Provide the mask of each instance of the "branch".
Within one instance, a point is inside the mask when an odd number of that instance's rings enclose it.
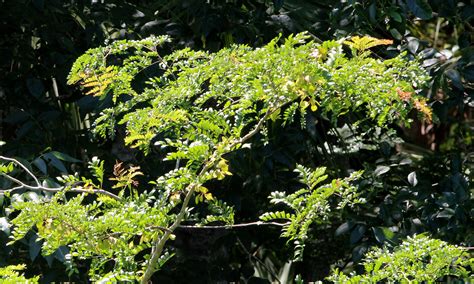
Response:
[[[37,185],[37,186],[41,186],[41,184],[34,174],[25,166],[17,160],[16,159],[10,158],[4,156],[0,156],[0,159],[3,160],[9,161],[14,163],[18,165],[27,173],[32,177]]]
[[[187,193],[184,199],[179,212],[174,222],[163,235],[160,239],[157,235],[157,240],[153,242],[150,258],[148,262],[147,267],[139,283],[145,284],[148,283],[151,277],[156,270],[156,265],[166,243],[177,227],[179,227],[184,218],[190,201],[198,184],[199,183],[191,183],[186,188]],[[245,142],[257,133],[271,114],[279,108],[272,108],[268,106],[266,113],[259,121],[254,129],[239,139],[232,143],[228,149],[230,150],[236,146]],[[208,160],[197,176],[197,180],[205,173],[216,165],[218,158],[217,160],[215,152]]]
[[[229,148],[233,148],[232,146],[235,146],[239,144],[243,144],[245,142],[253,136],[258,133],[263,125],[263,124],[274,111],[275,111],[280,108],[276,108],[272,110],[273,109],[269,106],[265,114],[259,121],[254,129],[238,140],[233,143],[231,147]]]
[[[267,222],[257,221],[255,222],[245,223],[229,225],[210,225],[205,226],[197,225],[180,225],[179,228],[190,229],[230,229],[246,227],[259,226],[278,226],[282,227],[287,225],[290,223]]]
[[[157,229],[163,231],[172,233],[173,232],[168,229],[168,228],[161,226],[151,226],[150,229]]]
[[[155,241],[152,246],[151,256],[144,274],[140,282],[140,283],[144,284],[148,283],[149,280],[153,274],[156,270],[155,266],[156,266],[158,260],[162,253],[165,244],[168,240],[174,231],[180,224],[184,218],[187,208],[195,189],[198,184],[192,183],[187,186],[188,191],[186,195],[182,205],[179,213],[176,217],[176,219],[172,225],[165,232],[163,236]],[[210,168],[205,167],[206,171]]]
[[[120,201],[121,199],[120,197],[112,193],[102,189],[90,189],[74,187],[72,188],[68,188],[64,186],[60,187],[50,188],[42,186],[38,179],[37,179],[35,175],[16,159],[4,157],[5,156],[0,156],[0,159],[13,162],[18,165],[26,171],[35,181],[37,185],[35,186],[29,185],[9,175],[4,173],[0,173],[0,174],[18,185],[18,186],[8,189],[4,190],[0,190],[1,194],[13,192],[25,188],[32,191],[37,191],[50,192],[55,193],[64,191],[67,192],[82,193],[86,193],[99,194],[106,195],[116,200]]]
[[[14,182],[15,183],[20,185],[20,187],[18,188],[22,188],[24,186],[28,186],[19,180],[4,173],[2,173],[1,172],[2,176],[4,176],[8,179]],[[33,187],[32,185],[31,187]]]
[[[274,272],[261,260],[255,255],[258,251],[258,249],[252,254],[244,245],[238,237],[237,240],[239,244],[247,255],[249,256],[249,261],[252,257],[253,258],[265,268],[270,275],[274,278],[276,282],[281,284],[281,281],[280,281],[278,276],[274,274]]]
[[[65,191],[63,192],[84,193],[95,194],[100,195],[98,194],[106,195],[118,201],[122,200],[120,197],[112,193],[102,189],[96,189],[76,188],[58,187],[54,188],[50,188],[42,186],[33,186],[25,184],[20,181],[19,186],[10,189],[4,190],[0,190],[0,193],[4,194],[5,193],[10,193],[25,188],[32,191],[39,191],[55,193]],[[8,178],[15,179],[7,175],[2,173],[2,175]]]

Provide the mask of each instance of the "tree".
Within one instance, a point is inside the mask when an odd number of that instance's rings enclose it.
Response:
[[[161,173],[153,183],[152,190],[138,191],[136,178],[143,174],[138,166],[115,165],[111,189],[116,189],[117,195],[102,188],[107,185],[103,162],[93,159],[89,164],[93,178],[64,175],[52,186],[41,183],[32,171],[18,161],[3,157],[9,163],[2,166],[2,173],[15,187],[5,191],[11,198],[14,215],[12,219],[14,241],[20,240],[34,227],[43,243],[43,253],[47,255],[67,246],[67,261],[69,274],[77,271],[73,259],[92,259],[89,274],[92,280],[139,280],[145,284],[174,254],[168,244],[184,221],[200,224],[223,222],[228,228],[234,226],[234,208],[216,197],[220,182],[232,174],[232,155],[260,143],[270,143],[268,131],[273,125],[285,126],[297,122],[302,128],[307,127],[306,113],[319,112],[334,125],[349,112],[366,114],[373,127],[387,127],[393,120],[409,124],[409,109],[417,109],[429,120],[432,114],[424,99],[416,94],[416,90],[424,85],[427,76],[417,63],[408,61],[402,55],[386,61],[370,57],[369,48],[392,42],[368,37],[356,37],[344,42],[351,50],[351,56],[346,55],[341,42],[329,41],[319,44],[309,40],[305,34],[288,37],[280,46],[277,38],[262,48],[252,49],[246,46],[235,46],[213,53],[179,50],[163,58],[157,50],[168,41],[168,37],[152,37],[138,41],[117,41],[108,46],[90,50],[76,61],[69,77],[70,84],[80,82],[88,94],[103,97],[110,95],[115,105],[105,110],[95,123],[95,133],[104,138],[115,135],[117,123],[126,127],[125,143],[161,161]],[[293,165],[299,177],[300,190],[287,192],[277,191],[270,193],[271,203],[288,205],[287,210],[267,212],[261,216],[262,221],[282,227],[282,236],[295,241],[295,259],[301,258],[308,231],[313,224],[323,224],[332,216],[331,211],[364,203],[356,187],[363,172],[354,172],[346,179],[337,178],[323,185],[328,176],[325,168],[310,169],[302,165]],[[153,72],[161,75],[146,78],[147,87],[139,90],[132,88],[141,72]],[[32,186],[15,178],[15,166],[20,167],[35,182]],[[19,194],[15,192],[25,189],[27,193]],[[89,194],[96,195],[91,201]]]
[[[308,29],[316,40],[368,34],[395,40],[388,48],[377,46],[372,49],[374,58],[392,58],[404,51],[411,60],[418,59],[429,73],[428,88],[417,88],[417,95],[425,97],[433,112],[431,122],[411,114],[412,123],[400,125],[396,119],[386,127],[376,127],[363,108],[339,116],[336,121],[320,107],[314,113],[308,105],[304,117],[297,115],[293,122],[283,125],[278,120],[265,123],[264,140],[259,133],[251,140],[251,146],[225,155],[233,175],[206,185],[215,198],[226,202],[234,210],[220,209],[240,224],[261,224],[255,219],[263,213],[288,209],[281,202],[275,207],[265,200],[275,190],[291,193],[301,188],[294,170],[297,164],[313,169],[323,165],[331,179],[347,176],[355,169],[365,169],[357,184],[359,197],[367,201],[352,207],[348,206],[330,214],[329,220],[310,227],[309,236],[305,241],[304,262],[287,262],[291,253],[282,240],[274,239],[277,228],[265,226],[255,230],[251,226],[215,227],[218,223],[195,227],[196,218],[175,230],[176,240],[167,244],[180,256],[171,259],[155,279],[161,283],[177,275],[184,282],[194,279],[195,270],[210,271],[201,277],[203,282],[213,282],[224,279],[251,281],[260,276],[277,282],[278,274],[291,276],[300,273],[306,281],[325,278],[332,263],[345,272],[361,269],[360,262],[371,246],[395,246],[408,236],[425,232],[451,243],[472,247],[472,175],[474,171],[472,159],[472,73],[472,27],[470,23],[472,6],[468,1],[364,1],[225,1],[176,1],[163,3],[154,1],[88,1],[25,1],[3,2],[1,49],[4,53],[0,67],[4,74],[0,86],[1,123],[0,140],[2,155],[13,156],[27,166],[31,160],[31,169],[40,181],[58,182],[50,177],[76,172],[91,179],[87,171],[92,157],[99,156],[104,162],[104,188],[109,189],[114,185],[107,177],[114,176],[112,166],[115,159],[122,161],[115,172],[124,174],[122,184],[130,174],[140,181],[139,187],[127,189],[125,195],[133,189],[139,194],[150,189],[146,182],[164,174],[173,166],[164,164],[157,148],[151,145],[149,154],[124,146],[125,126],[117,123],[122,117],[113,105],[111,92],[104,96],[84,96],[80,89],[66,86],[67,74],[74,60],[87,49],[118,39],[139,39],[151,34],[168,34],[174,39],[159,51],[165,57],[170,51],[187,46],[195,50],[217,51],[234,43],[247,43],[257,48],[281,32],[284,36]],[[42,281],[56,281],[68,279],[64,274],[67,252],[63,246],[45,258],[38,254],[41,244],[32,230],[13,246],[5,246],[9,232],[6,219],[1,219],[0,265],[27,263],[26,276],[42,274]],[[137,74],[131,82],[132,89],[140,95],[146,87],[147,78],[162,75],[162,67],[150,66]],[[119,114],[117,119],[108,116],[109,129],[98,129],[92,124],[105,110]],[[93,139],[92,131],[114,132],[115,138]],[[89,266],[87,261],[76,262],[80,271],[71,281],[87,280],[78,278]],[[0,199],[2,217],[9,213],[10,198]],[[107,66],[120,64],[127,55],[111,56]],[[21,180],[29,177],[16,170],[13,175]],[[410,97],[410,92],[400,88],[399,97]],[[141,169],[128,172],[133,165],[140,165]],[[208,222],[220,219],[214,214]],[[51,184],[53,188],[62,188],[61,184]],[[120,94],[118,102],[128,99]],[[199,88],[206,90],[207,83]]]

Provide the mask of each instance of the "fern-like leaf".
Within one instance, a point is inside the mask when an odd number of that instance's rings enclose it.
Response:
[[[260,218],[261,220],[266,222],[270,221],[279,220],[290,220],[294,218],[295,216],[296,215],[283,211],[277,211],[275,212],[267,212],[261,215]]]
[[[352,48],[356,49],[357,51],[362,52],[370,48],[380,45],[389,45],[393,43],[393,40],[383,39],[378,39],[373,37],[367,36],[362,37],[356,36],[350,38],[350,40],[346,41],[344,41],[344,43]]]
[[[96,72],[88,76],[84,74],[84,78],[81,85],[86,88],[92,88],[86,92],[87,95],[100,96],[105,95],[110,85],[114,82],[114,77],[118,74],[114,66],[108,66],[101,72]]]

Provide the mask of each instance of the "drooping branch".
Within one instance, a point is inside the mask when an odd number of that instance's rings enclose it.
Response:
[[[12,162],[21,167],[28,175],[32,177],[36,184],[35,186],[27,184],[9,175],[4,173],[0,173],[3,176],[8,179],[17,184],[17,186],[9,189],[1,190],[0,189],[0,193],[11,193],[21,189],[27,189],[33,191],[38,191],[55,193],[65,191],[63,192],[84,193],[105,195],[112,198],[116,200],[121,200],[120,197],[110,192],[103,189],[95,188],[92,189],[86,188],[75,187],[69,188],[66,186],[50,188],[48,187],[42,186],[37,177],[26,167],[16,159],[0,156],[0,159]]]
[[[0,159],[3,160],[15,163],[16,164],[22,168],[28,175],[32,177],[35,182],[37,186],[41,186],[41,184],[37,178],[29,169],[16,159],[3,156],[0,156]]]

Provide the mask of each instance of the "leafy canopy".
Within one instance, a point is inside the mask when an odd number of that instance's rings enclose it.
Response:
[[[271,112],[271,120],[281,119],[283,124],[292,122],[297,111],[302,117],[308,109],[315,112],[318,108],[335,121],[337,117],[350,111],[363,110],[381,126],[396,121],[407,122],[407,114],[414,106],[431,120],[431,112],[423,98],[414,93],[422,88],[428,76],[416,62],[405,60],[403,54],[389,60],[373,59],[366,50],[371,47],[389,42],[368,37],[357,37],[345,42],[355,49],[364,52],[351,58],[346,57],[341,42],[329,41],[319,44],[306,42],[309,38],[305,33],[288,37],[280,47],[277,43],[280,39],[276,38],[264,47],[255,49],[240,44],[212,53],[183,49],[162,58],[156,48],[168,41],[168,37],[154,37],[140,41],[120,41],[108,46],[90,50],[76,61],[69,77],[69,83],[81,82],[84,87],[92,87],[86,92],[101,96],[110,95],[119,103],[113,108],[107,109],[97,121],[95,132],[103,137],[113,136],[114,123],[126,124],[128,133],[126,143],[149,153],[150,141],[160,134],[179,141],[155,141],[156,145],[180,148],[179,140],[198,141],[213,147],[222,136],[239,137],[244,127],[266,112]],[[162,70],[162,76],[150,78],[143,92],[137,93],[132,87],[132,82],[137,74],[154,65]],[[175,159],[186,154],[181,150],[168,158]],[[107,87],[101,86],[103,77]],[[119,63],[112,66],[109,62]],[[206,147],[200,146],[194,150]]]

